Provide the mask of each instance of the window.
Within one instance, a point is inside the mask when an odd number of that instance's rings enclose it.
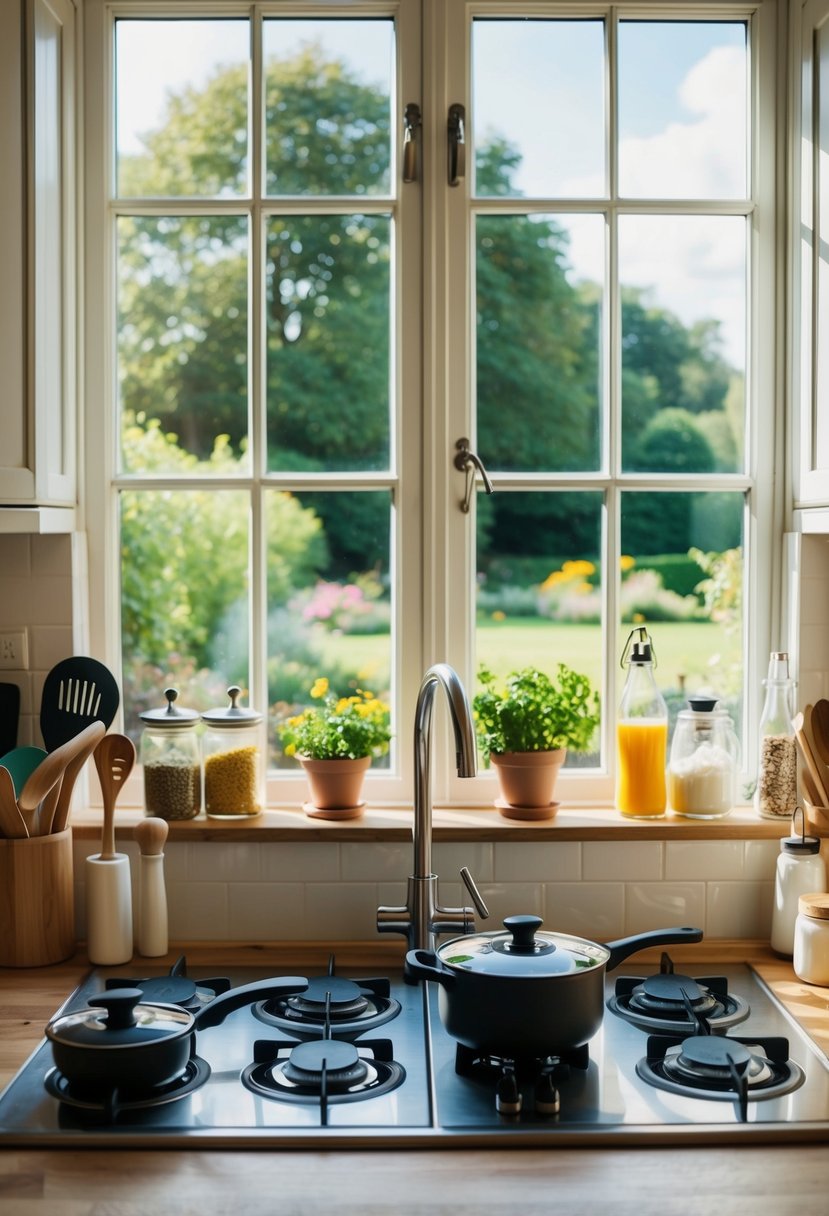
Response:
[[[771,638],[775,344],[774,13],[771,4],[621,5],[368,0],[355,5],[167,5],[94,1],[87,7],[86,73],[91,83],[87,137],[89,226],[108,238],[89,247],[87,270],[90,439],[87,458],[95,633],[121,658],[127,731],[171,680],[197,709],[222,703],[226,685],[239,682],[268,714],[272,802],[297,803],[303,781],[279,747],[276,727],[323,674],[342,693],[366,685],[392,702],[396,743],[372,774],[372,798],[411,800],[410,721],[424,666],[443,658],[459,669],[471,698],[479,663],[500,673],[532,662],[553,671],[560,660],[588,674],[602,695],[604,726],[591,755],[570,756],[563,791],[569,801],[612,799],[612,725],[622,643],[632,624],[644,619],[655,638],[661,683],[675,712],[688,692],[711,686],[740,723],[757,690],[746,680]],[[462,436],[486,465],[495,493],[472,495],[453,459]],[[456,185],[447,180],[447,114],[462,105],[464,145]],[[491,775],[435,787],[436,797],[491,801]],[[402,180],[403,143],[415,137],[416,180]]]

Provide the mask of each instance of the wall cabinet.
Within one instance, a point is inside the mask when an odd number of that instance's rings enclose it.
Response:
[[[9,521],[30,519],[28,530],[44,530],[31,524],[31,508],[42,508],[52,531],[62,516],[53,507],[74,508],[76,496],[76,402],[77,230],[75,133],[76,119],[75,7],[72,0],[6,0],[0,7],[0,139],[0,263],[4,268],[4,291],[0,299],[0,430],[0,531],[17,530]],[[64,511],[66,525],[71,528],[74,511]]]

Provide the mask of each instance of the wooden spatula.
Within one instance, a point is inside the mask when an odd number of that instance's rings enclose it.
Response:
[[[77,735],[47,755],[29,777],[18,797],[18,807],[26,820],[30,836],[47,835],[52,829],[52,824],[63,780],[70,764],[80,755],[86,756],[105,734],[106,728],[102,722],[92,722]]]
[[[100,781],[103,798],[104,813],[100,857],[102,861],[112,860],[116,857],[114,834],[114,813],[117,797],[134,765],[136,753],[134,745],[128,737],[118,734],[110,734],[101,739],[94,751],[94,758]]]
[[[793,720],[793,725],[798,746],[813,786],[819,797],[819,805],[829,805],[821,772],[813,751],[811,740],[806,730],[804,713],[798,713]],[[805,709],[811,709],[808,705]]]

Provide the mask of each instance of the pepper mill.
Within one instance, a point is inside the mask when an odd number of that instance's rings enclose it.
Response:
[[[135,826],[134,836],[140,848],[139,865],[137,942],[138,954],[147,957],[156,957],[166,954],[168,949],[168,917],[163,865],[164,857],[163,849],[169,831],[167,821],[158,817],[146,817]]]

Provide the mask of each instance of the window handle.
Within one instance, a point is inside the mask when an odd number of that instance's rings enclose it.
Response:
[[[406,105],[403,122],[404,129],[403,140],[403,183],[410,183],[417,180],[417,133],[421,125],[421,114],[420,107],[413,102]]]
[[[465,438],[459,438],[455,443],[456,453],[454,460],[455,468],[466,473],[466,482],[464,498],[461,504],[461,509],[466,515],[470,511],[472,495],[475,485],[475,469],[479,472],[483,482],[486,494],[494,493],[494,487],[481,460],[475,452],[471,450],[469,440]]]
[[[457,186],[465,176],[465,161],[466,157],[465,134],[465,106],[456,103],[449,107],[447,124],[448,144],[448,184],[453,187]]]

